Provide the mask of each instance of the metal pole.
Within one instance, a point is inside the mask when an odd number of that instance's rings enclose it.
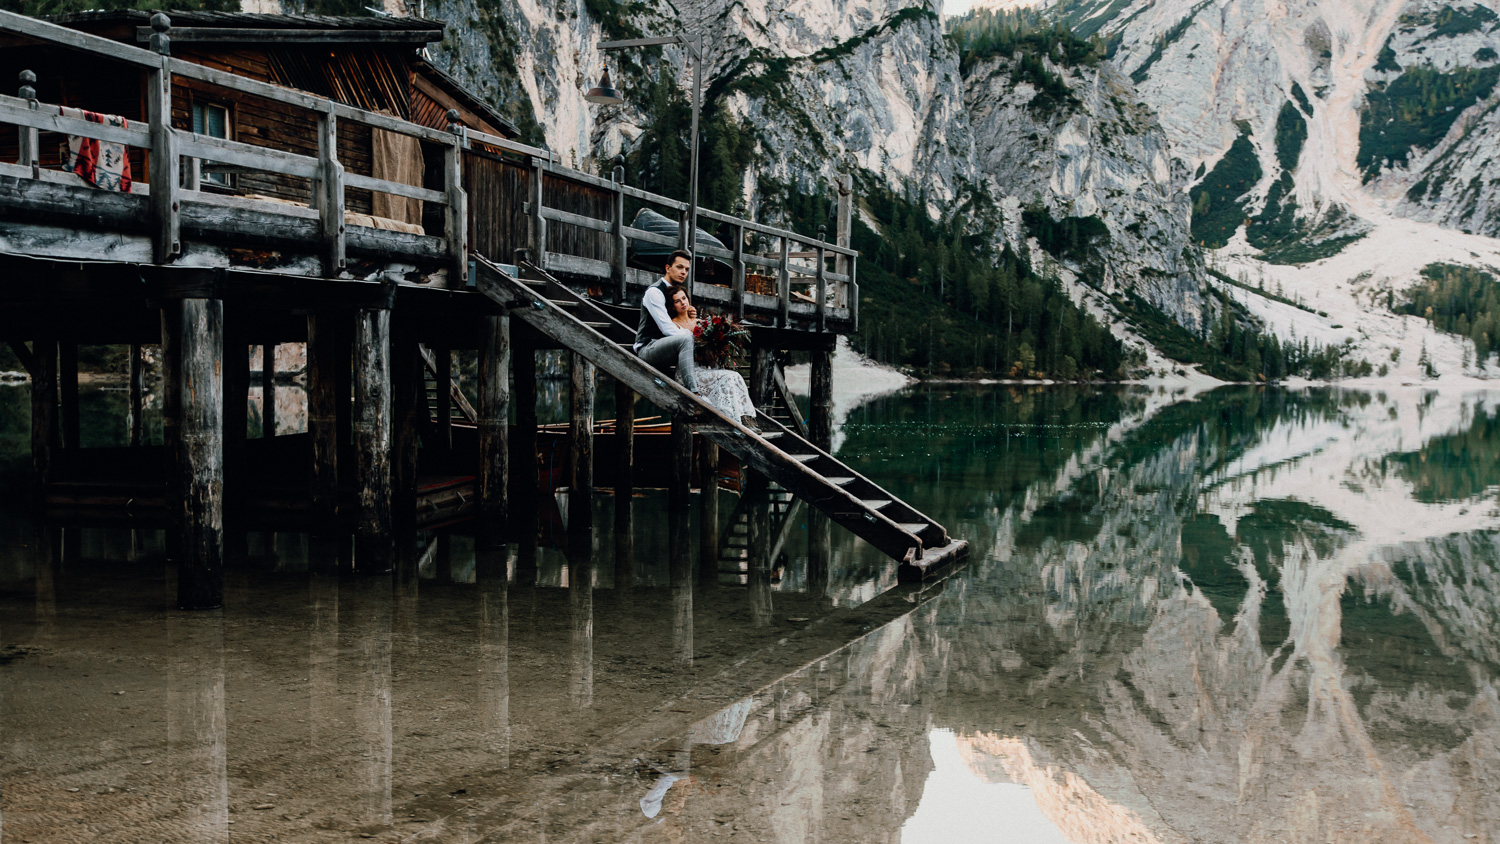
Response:
[[[686,37],[685,41],[694,64],[693,71],[693,98],[692,105],[689,212],[688,250],[694,257],[690,263],[689,288],[696,295],[695,285],[697,256],[696,247],[699,171],[699,122],[701,103],[701,78],[702,54],[700,49],[701,43],[701,33]]]

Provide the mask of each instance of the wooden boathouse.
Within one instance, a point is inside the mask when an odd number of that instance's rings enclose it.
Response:
[[[747,484],[780,486],[902,563],[902,576],[919,577],[966,553],[966,543],[829,454],[834,340],[858,324],[857,254],[849,247],[851,184],[841,180],[834,241],[714,212],[626,185],[621,167],[605,179],[562,166],[551,152],[518,142],[514,127],[422,57],[419,47],[442,39],[443,23],[415,18],[342,18],[203,12],[166,16],[127,11],[78,14],[52,23],[0,11],[0,73],[18,81],[17,96],[0,95],[0,330],[31,376],[34,495],[44,508],[98,511],[165,526],[183,608],[222,603],[225,518],[257,518],[353,529],[357,571],[389,570],[395,533],[433,516],[473,516],[488,529],[531,518],[538,472],[537,351],[565,349],[571,362],[567,481],[574,524],[587,524],[595,481],[595,437],[610,438],[608,476],[618,495],[632,490],[637,396],[671,416],[669,485],[673,507],[686,506],[695,473],[711,486],[721,459],[736,461]],[[685,244],[691,226],[699,229],[694,301],[733,314],[752,328],[751,392],[761,412],[753,429],[726,417],[632,354],[631,308],[663,263],[640,255]],[[86,450],[80,444],[78,347],[129,345],[131,448]],[[260,347],[263,407],[273,409],[278,345],[306,344],[307,432],[248,438],[251,348]],[[141,436],[144,356],[153,345],[162,365],[163,446],[147,449]],[[790,349],[811,353],[812,399],[805,424],[786,391],[781,366]],[[478,354],[478,400],[470,404],[449,378],[453,349]],[[593,417],[596,372],[614,379],[616,418],[602,428]],[[717,525],[716,495],[701,498]],[[675,220],[675,232],[643,223]]]

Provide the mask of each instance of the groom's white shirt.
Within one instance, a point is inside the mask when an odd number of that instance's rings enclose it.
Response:
[[[674,323],[667,312],[664,294],[658,282],[666,280],[664,277],[644,292],[642,306],[652,318],[657,326],[664,336],[671,336],[684,330]],[[643,345],[638,343],[634,347],[637,353],[642,349]]]

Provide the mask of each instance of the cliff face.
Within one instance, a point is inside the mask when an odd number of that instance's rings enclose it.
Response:
[[[1167,141],[1151,110],[1140,107],[1129,79],[1105,66],[1058,69],[1073,94],[1047,110],[1035,106],[1036,88],[1016,76],[1015,57],[995,57],[964,68],[933,3],[895,0],[803,0],[799,2],[700,0],[673,4],[588,2],[479,4],[473,0],[437,0],[426,12],[454,22],[449,40],[434,51],[433,60],[500,103],[502,109],[565,160],[594,171],[640,144],[651,123],[644,100],[613,108],[590,107],[581,97],[605,65],[599,42],[643,34],[701,32],[704,38],[704,82],[710,98],[753,142],[752,164],[743,171],[743,200],[751,215],[773,219],[788,192],[826,194],[838,173],[853,173],[861,189],[886,191],[924,204],[932,218],[962,216],[969,231],[986,233],[997,250],[1005,246],[1111,293],[1133,292],[1190,328],[1202,328],[1211,306],[1200,290],[1187,231],[1186,171],[1170,162]],[[691,74],[682,48],[609,54],[611,72],[623,88],[641,89],[664,78],[684,93]],[[1037,242],[1023,212],[1028,208],[1062,225],[1076,217],[1091,233],[1086,246],[1065,251]]]
[[[1033,82],[1017,81],[1017,60],[1009,55],[976,62],[965,77],[965,101],[975,140],[976,158],[984,194],[1000,199],[1013,213],[1024,207],[1059,221],[1076,220],[1073,225],[1094,233],[1087,244],[1056,257],[1107,292],[1132,291],[1189,328],[1200,329],[1210,315],[1193,272],[1202,269],[1190,244],[1187,171],[1170,157],[1167,140],[1151,111],[1139,105],[1129,80],[1107,63],[1069,68],[1049,65],[1068,84],[1071,97],[1055,105]]]
[[[1114,63],[1137,82],[1141,98],[1158,113],[1174,150],[1203,179],[1233,155],[1232,147],[1241,135],[1249,139],[1256,167],[1246,186],[1229,197],[1244,204],[1246,218],[1263,215],[1262,228],[1247,231],[1251,244],[1275,256],[1278,241],[1349,242],[1369,230],[1368,221],[1392,214],[1482,234],[1500,232],[1500,208],[1491,184],[1500,150],[1494,138],[1496,76],[1500,73],[1500,21],[1493,2],[1449,2],[1445,0],[1234,0],[1107,3],[1102,0],[1060,0],[1044,4],[1049,14],[1108,41]],[[1337,252],[1338,242],[1303,257]]]

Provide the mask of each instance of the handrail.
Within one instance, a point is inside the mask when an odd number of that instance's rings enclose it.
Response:
[[[621,175],[608,179],[565,167],[551,151],[455,124],[445,131],[355,107],[312,94],[168,56],[170,22],[163,16],[154,17],[151,50],[0,10],[0,31],[121,61],[148,71],[147,120],[122,128],[65,117],[57,105],[38,106],[33,89],[23,86],[23,97],[0,96],[0,123],[22,126],[22,165],[37,176],[36,131],[60,132],[130,145],[149,152],[149,178],[140,193],[149,194],[157,262],[168,262],[181,253],[179,213],[182,201],[209,201],[199,189],[197,161],[207,160],[309,180],[314,184],[312,205],[321,221],[325,274],[338,274],[344,267],[344,190],[353,188],[420,200],[444,208],[444,251],[448,256],[451,285],[463,285],[468,273],[467,230],[471,222],[464,190],[464,152],[477,144],[528,159],[536,183],[531,191],[532,247],[545,253],[547,223],[574,226],[607,236],[617,254],[603,264],[617,277],[616,295],[626,295],[626,266],[622,256],[631,241],[680,246],[689,225],[722,224],[732,228],[733,248],[702,247],[701,253],[733,264],[732,305],[741,316],[748,296],[744,280],[752,267],[776,275],[779,324],[789,324],[792,285],[813,282],[820,324],[841,301],[853,321],[857,296],[854,249],[813,236],[703,208],[688,222],[688,203],[623,183]],[[318,155],[302,155],[266,146],[192,134],[171,127],[171,86],[173,77],[227,89],[307,112],[319,139]],[[410,137],[445,148],[442,189],[402,184],[363,173],[346,173],[337,153],[337,122],[342,120]],[[544,205],[541,178],[552,177],[596,189],[612,197],[605,219]],[[636,229],[623,220],[625,198],[646,202],[680,217],[677,238]],[[750,232],[781,241],[770,255],[750,254],[743,243]],[[847,214],[848,181],[840,182],[841,226]],[[179,181],[183,161],[190,161],[187,183]],[[814,256],[814,263],[793,263],[804,255]]]

